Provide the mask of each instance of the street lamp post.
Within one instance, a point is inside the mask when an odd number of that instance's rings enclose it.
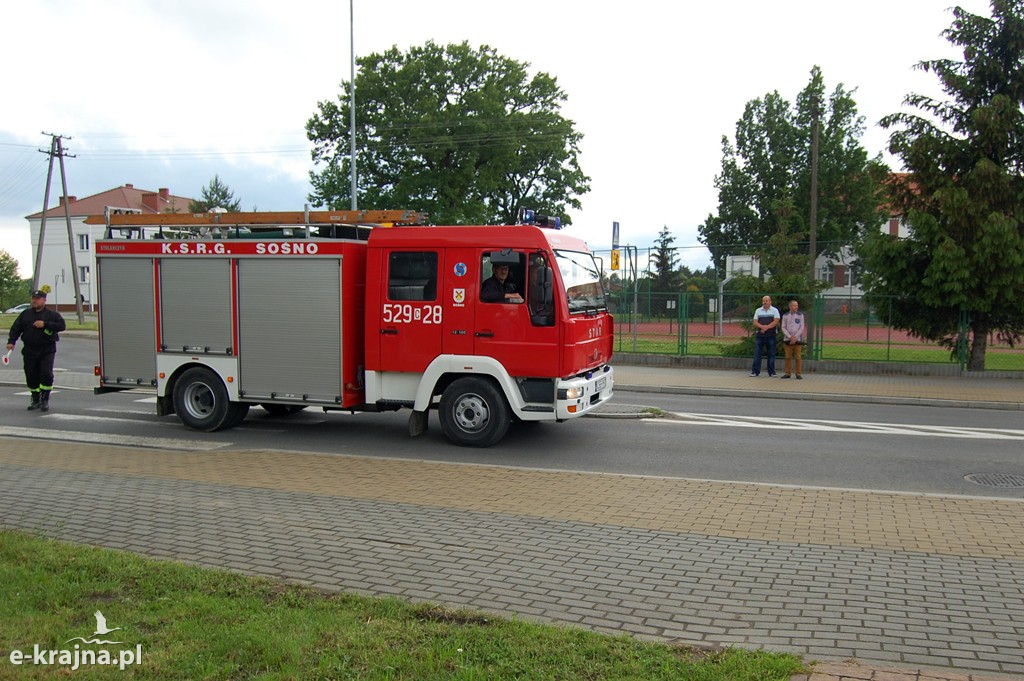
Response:
[[[351,75],[350,84],[350,154],[351,176],[351,207],[353,211],[357,210],[357,178],[355,128],[356,124],[355,101],[355,60],[354,37],[354,0],[350,0],[350,58]]]
[[[54,309],[58,309],[58,282],[63,282],[65,277],[65,270],[62,269],[61,274],[55,274],[54,281],[54,286],[53,290],[54,294]]]

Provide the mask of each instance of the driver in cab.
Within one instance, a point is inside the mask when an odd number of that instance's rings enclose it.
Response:
[[[492,268],[492,276],[482,282],[480,300],[487,302],[521,303],[525,300],[516,290],[516,285],[509,279],[510,265],[495,263]]]

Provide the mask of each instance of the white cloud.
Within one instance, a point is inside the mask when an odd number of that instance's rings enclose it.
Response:
[[[790,99],[807,83],[812,65],[821,65],[829,91],[839,82],[852,89],[869,128],[864,141],[871,155],[883,151],[887,135],[875,126],[879,118],[900,108],[903,97],[912,90],[937,93],[933,76],[910,69],[918,60],[956,55],[939,33],[951,23],[947,0],[899,3],[868,0],[854,5],[801,0],[671,3],[649,0],[610,4],[572,0],[482,4],[474,0],[355,0],[356,50],[360,55],[427,42],[487,44],[509,57],[556,76],[569,97],[564,111],[584,134],[582,164],[593,185],[571,227],[596,247],[608,247],[613,219],[622,223],[622,242],[646,247],[666,224],[682,246],[696,244],[696,228],[718,204],[713,179],[721,164],[720,136],[731,133],[746,101],[776,89]],[[349,4],[343,0],[179,0],[172,2],[149,0],[23,0],[6,6],[0,32],[0,85],[7,103],[0,118],[0,240],[30,270],[25,215],[41,208],[46,156],[7,179],[27,148],[48,143],[39,131],[70,134],[69,148],[80,158],[68,161],[69,193],[82,197],[127,182],[146,188],[170,187],[174,194],[196,194],[217,171],[248,208],[300,210],[308,192],[309,158],[303,128],[319,101],[338,97],[340,81],[349,77]],[[959,3],[971,12],[989,14],[988,2],[974,0]],[[684,252],[684,264],[700,265],[689,256],[697,250]]]

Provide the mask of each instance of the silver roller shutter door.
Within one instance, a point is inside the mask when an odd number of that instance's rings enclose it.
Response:
[[[98,258],[101,347],[105,383],[156,385],[156,340],[154,298],[153,265],[151,259]]]
[[[161,287],[161,324],[163,350],[169,352],[231,354],[232,328],[230,261],[226,259],[167,259],[162,260],[160,269]]]
[[[318,259],[257,258],[239,260],[239,349],[240,367],[239,388],[246,397],[256,399],[276,394],[279,399],[300,399],[335,403],[342,394],[341,343],[341,261],[337,259]]]

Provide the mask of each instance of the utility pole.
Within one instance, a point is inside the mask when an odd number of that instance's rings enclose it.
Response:
[[[812,124],[810,198],[809,233],[810,281],[812,288],[815,283],[815,266],[817,254],[817,246],[818,180],[819,123],[819,103],[816,95],[812,105]]]
[[[815,94],[812,106],[811,176],[810,187],[809,243],[810,265],[810,280],[811,292],[816,290],[817,229],[818,209],[818,165],[820,114],[818,96]],[[806,324],[805,331],[808,335],[806,339],[811,343],[807,346],[813,359],[820,359],[820,349],[814,339],[813,333],[816,325],[820,324],[823,320],[815,320],[812,314]]]
[[[32,289],[35,290],[39,288],[40,274],[44,240],[45,240],[46,215],[48,204],[54,161],[57,151],[57,137],[53,136],[51,142],[51,148],[49,152],[38,150],[43,153],[49,153],[49,161],[47,178],[45,187],[41,221],[34,268]]]
[[[62,140],[72,138],[44,132],[42,134],[51,136],[51,146],[50,151],[38,150],[42,153],[46,153],[50,156],[46,187],[44,193],[44,200],[33,280],[33,288],[38,288],[42,261],[42,256],[45,233],[46,215],[52,178],[54,156],[58,159],[60,168],[63,196],[63,202],[71,264],[75,303],[79,322],[84,324],[84,319],[75,248],[74,236],[69,213],[69,199],[67,191],[66,173],[64,163],[64,156],[75,157],[66,153],[63,147]]]

